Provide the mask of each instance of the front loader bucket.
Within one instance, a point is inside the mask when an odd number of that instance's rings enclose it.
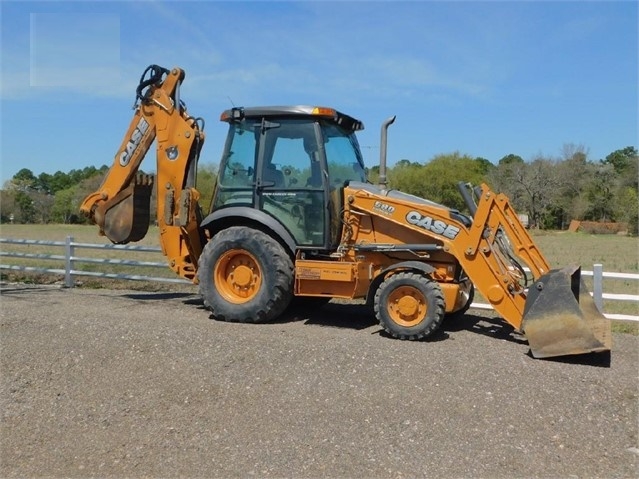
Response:
[[[562,269],[553,270],[542,276],[530,287],[525,305],[521,328],[527,338],[532,354],[536,358],[540,358],[610,351],[612,342],[610,321],[599,311],[581,278],[581,270],[579,266],[570,266]]]

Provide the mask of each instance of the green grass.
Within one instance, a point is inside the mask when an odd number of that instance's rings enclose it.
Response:
[[[592,270],[594,264],[602,264],[605,272],[639,273],[639,239],[634,237],[615,235],[593,235],[581,233],[559,232],[533,233],[533,238],[553,268],[574,264],[581,265],[583,270]],[[639,280],[604,278],[604,293],[639,295]],[[604,300],[604,310],[608,313],[639,315],[639,303],[635,302]],[[584,280],[588,288],[592,290],[592,277],[584,276]]]
[[[639,273],[639,238],[620,235],[593,235],[582,233],[560,232],[533,232],[532,236],[535,241],[553,267],[571,264],[581,264],[583,269],[592,270],[592,265],[596,263],[602,263],[604,271],[632,273]]]
[[[601,263],[605,272],[639,273],[639,238],[616,235],[596,235],[566,232],[532,232],[533,238],[553,268],[574,264],[580,264],[583,270],[592,270],[595,263]],[[64,241],[67,236],[72,236],[76,242],[110,244],[107,239],[98,235],[97,227],[74,225],[6,225],[0,225],[0,237],[7,238],[38,239],[52,241]],[[193,286],[131,281],[108,280],[86,277],[78,277],[84,286],[154,290],[186,290],[194,291]],[[168,268],[150,268],[87,264],[77,263],[77,269],[96,270],[113,273],[123,273],[172,278],[177,276]],[[160,254],[154,253],[77,249],[76,255],[86,257],[130,259],[136,260],[162,262],[166,259]],[[621,280],[605,278],[604,293],[639,294],[639,280]],[[639,302],[604,300],[604,310],[608,313],[626,314],[639,316]],[[63,249],[34,245],[24,246],[1,244],[2,251],[16,251],[45,254],[63,254]],[[55,277],[3,271],[3,276],[12,279],[44,282],[61,281],[61,277]],[[145,238],[136,244],[152,246],[159,246],[159,230],[152,226]],[[2,258],[2,263],[35,266],[34,260],[11,258]],[[627,330],[637,333],[639,322],[615,322],[620,330]],[[38,260],[37,266],[53,268],[64,268],[61,262]],[[592,277],[584,277],[587,287],[592,291]]]

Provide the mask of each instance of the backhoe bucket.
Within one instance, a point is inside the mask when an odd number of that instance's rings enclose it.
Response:
[[[540,358],[610,351],[612,342],[610,321],[599,311],[581,278],[581,268],[577,266],[570,266],[562,269],[553,270],[542,276],[530,287],[523,314],[522,329],[528,341],[532,354],[536,358]]]
[[[153,177],[146,175],[138,175],[131,184],[97,210],[95,215],[96,223],[100,226],[101,232],[114,243],[121,244],[138,241],[145,237],[148,230],[150,219],[150,200],[153,181]]]

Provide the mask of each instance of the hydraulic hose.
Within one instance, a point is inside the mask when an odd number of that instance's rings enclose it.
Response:
[[[160,66],[156,65],[149,65],[144,71],[140,79],[139,84],[136,89],[136,98],[141,101],[145,101],[145,96],[144,91],[148,86],[159,84],[162,80],[164,75],[170,73],[170,70]],[[150,72],[149,78],[145,78]]]

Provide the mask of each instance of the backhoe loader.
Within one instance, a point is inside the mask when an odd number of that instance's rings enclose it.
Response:
[[[204,303],[215,318],[226,321],[260,323],[280,316],[296,297],[327,301],[333,298],[366,299],[383,329],[394,338],[413,340],[427,337],[437,330],[446,316],[462,316],[471,305],[476,288],[507,323],[526,336],[533,356],[539,358],[609,351],[611,347],[610,322],[599,312],[582,281],[579,266],[553,270],[520,221],[506,196],[494,192],[485,184],[474,187],[462,183],[458,186],[470,214],[386,187],[386,132],[394,117],[388,119],[381,128],[379,185],[368,184],[356,133],[364,127],[361,121],[332,108],[311,106],[233,107],[220,115],[229,128],[209,213],[203,212],[195,185],[198,158],[205,139],[202,119],[191,117],[179,94],[185,71],[150,65],[144,72],[137,87],[133,119],[102,186],[84,200],[81,209],[111,242],[123,244],[144,238],[150,222],[150,198],[153,186],[157,194],[156,216],[162,248],[174,273],[197,284]],[[155,175],[139,174],[140,163],[155,140],[157,161]]]

